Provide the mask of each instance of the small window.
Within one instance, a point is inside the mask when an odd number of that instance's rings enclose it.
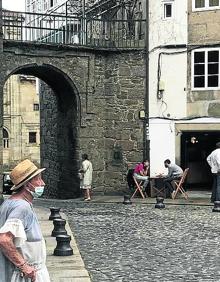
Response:
[[[173,14],[172,16],[172,3],[165,3],[164,6],[164,16],[165,20],[167,18],[172,18]]]
[[[33,106],[33,110],[35,111],[39,111],[39,104],[38,103],[34,103]]]
[[[29,132],[29,143],[36,143],[36,132]]]
[[[3,147],[5,148],[9,148],[9,135],[7,130],[3,128]]]
[[[205,0],[195,0],[195,8],[204,8],[205,6]]]
[[[52,0],[50,0],[50,7],[53,7],[54,3],[54,1]]]

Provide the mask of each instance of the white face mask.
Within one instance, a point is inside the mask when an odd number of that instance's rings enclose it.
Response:
[[[31,186],[36,190],[32,191],[28,190],[34,198],[38,198],[41,197],[44,191],[44,186],[35,186],[37,187],[33,186],[30,182]]]

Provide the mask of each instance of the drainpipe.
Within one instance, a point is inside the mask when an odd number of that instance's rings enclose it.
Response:
[[[143,133],[143,138],[144,146],[143,155],[144,159],[146,159],[150,160],[150,149],[149,130],[149,0],[146,0],[146,26],[145,45],[145,85],[144,102],[145,116],[143,124],[144,124]]]

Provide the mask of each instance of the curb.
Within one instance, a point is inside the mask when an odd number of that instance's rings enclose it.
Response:
[[[46,243],[47,259],[47,263],[46,263],[50,276],[52,282],[91,282],[90,276],[86,268],[78,248],[76,242],[69,225],[65,214],[61,213],[62,218],[67,220],[65,226],[67,233],[71,236],[71,240],[70,244],[73,250],[73,256],[54,256],[53,253],[56,246],[57,245],[55,237],[51,237],[51,233],[53,229],[53,221],[49,220],[50,212],[46,208],[33,207],[36,213],[41,227],[42,233]]]

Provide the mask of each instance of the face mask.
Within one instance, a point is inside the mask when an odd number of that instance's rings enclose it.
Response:
[[[44,191],[44,186],[37,186],[36,188],[35,186],[35,191],[33,193],[34,195],[33,196],[37,198],[42,196],[42,195]]]
[[[34,186],[30,183],[35,190],[36,191],[32,191],[28,190],[34,198],[38,198],[41,197],[44,191],[44,186],[38,186],[34,187]]]

